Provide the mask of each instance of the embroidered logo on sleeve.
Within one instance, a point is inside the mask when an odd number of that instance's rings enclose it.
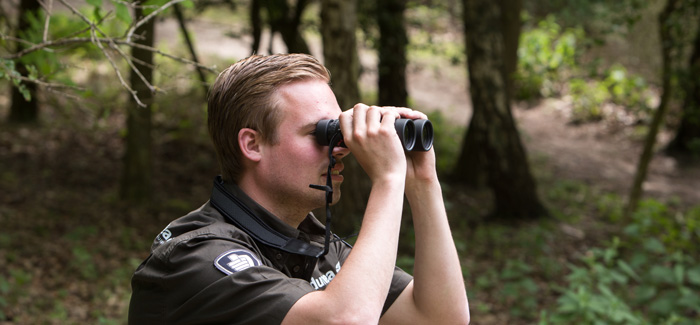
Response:
[[[256,266],[260,266],[262,264],[256,256],[247,250],[231,250],[224,253],[217,257],[214,263],[215,267],[224,273],[228,275]]]

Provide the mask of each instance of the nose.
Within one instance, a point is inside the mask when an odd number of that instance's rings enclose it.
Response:
[[[337,146],[333,148],[333,156],[337,158],[342,158],[346,156],[350,153],[350,150],[348,148],[339,146]]]

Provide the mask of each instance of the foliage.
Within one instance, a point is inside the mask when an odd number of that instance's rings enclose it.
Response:
[[[589,324],[690,324],[700,320],[700,264],[696,244],[700,238],[698,227],[700,207],[692,208],[685,214],[678,212],[674,218],[665,204],[652,200],[644,202],[632,221],[625,229],[623,237],[615,237],[606,247],[590,249],[580,260],[580,264],[570,266],[570,274],[566,277],[567,285],[560,289],[561,295],[555,307],[541,314],[541,324],[554,324],[575,322]]]
[[[625,106],[633,110],[648,112],[650,108],[649,106],[650,96],[646,93],[648,86],[645,80],[640,76],[629,73],[625,67],[620,64],[614,64],[607,72],[605,78],[602,83],[608,90],[611,96],[611,101],[616,104]]]
[[[20,92],[23,96],[26,101],[31,101],[31,95],[26,85],[22,83],[23,77],[32,80],[36,80],[37,76],[37,72],[35,66],[28,66],[29,73],[26,77],[22,76],[20,72],[16,71],[15,62],[11,60],[1,59],[0,57],[0,78],[7,80],[11,82],[13,86],[17,87]]]
[[[438,173],[448,173],[452,171],[460,153],[461,148],[462,136],[464,133],[464,127],[451,124],[446,118],[442,112],[438,110],[435,110],[427,114],[433,125],[434,133],[434,146],[436,154],[436,161]]]
[[[583,37],[583,30],[579,28],[562,29],[553,16],[548,16],[547,18],[539,22],[536,27],[525,30],[522,34],[518,51],[518,68],[515,77],[517,87],[515,97],[521,99],[547,97],[560,94],[558,87],[561,82],[566,80],[567,75],[571,75],[578,66],[577,60],[580,55],[580,43]]]
[[[608,99],[609,101],[610,95],[605,86],[601,83],[594,80],[588,82],[582,79],[572,79],[569,84],[570,95],[572,96],[572,120],[576,122],[581,122],[601,120],[603,117],[603,106]]]
[[[516,86],[516,99],[527,99],[569,95],[571,99],[570,119],[574,122],[583,122],[598,121],[604,119],[616,109],[621,110],[634,121],[647,118],[650,114],[651,97],[648,84],[641,76],[631,73],[621,64],[615,64],[601,73],[597,72],[598,61],[593,61],[585,65],[581,63],[582,52],[590,43],[582,28],[562,28],[554,16],[550,15],[533,27],[523,32],[518,53],[518,69],[515,76]]]
[[[29,25],[26,29],[16,31],[19,40],[5,41],[4,34],[2,45],[6,54],[0,57],[0,77],[11,81],[29,101],[31,97],[24,83],[35,83],[51,89],[77,88],[66,68],[75,68],[69,65],[67,58],[73,57],[92,60],[104,59],[110,63],[122,85],[140,103],[137,94],[130,89],[123,77],[120,68],[137,69],[124,49],[134,45],[132,40],[140,36],[132,34],[138,23],[132,19],[129,6],[134,6],[127,2],[112,0],[108,3],[101,0],[89,0],[84,3],[82,7],[76,8],[67,3],[61,3],[69,10],[53,10],[48,17],[42,12],[35,14],[29,13],[26,18]],[[145,13],[161,14],[174,3],[181,3],[188,7],[192,6],[191,1],[175,0],[149,0],[142,4]],[[26,66],[28,73],[16,68],[21,61]],[[168,56],[155,49],[149,49],[153,51]],[[169,56],[176,60],[180,58]]]
[[[595,0],[546,0],[542,1],[524,1],[524,8],[535,17],[541,17],[548,14],[555,14],[565,26],[572,27],[582,27],[595,38],[597,42],[602,42],[602,38],[606,35],[611,33],[624,34],[635,24],[642,18],[642,12],[650,3],[644,0],[623,0],[617,1]]]
[[[689,254],[698,249],[695,243],[700,242],[700,205],[685,212],[679,211],[674,211],[664,204],[656,200],[650,199],[641,202],[632,217],[634,221],[623,230],[629,236],[632,243],[642,244],[645,238],[655,238],[660,241],[662,245],[671,252],[684,252]]]

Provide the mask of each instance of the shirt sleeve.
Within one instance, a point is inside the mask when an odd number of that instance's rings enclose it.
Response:
[[[397,266],[395,268],[391,284],[388,295],[382,310],[382,316],[386,312],[400,295],[406,287],[413,279],[411,275],[407,273]]]
[[[228,240],[195,238],[180,243],[161,254],[153,253],[139,268],[132,279],[133,292],[130,308],[129,323],[149,323],[188,324],[209,323],[244,324],[279,324],[297,300],[314,289],[304,280],[292,278],[269,266],[257,251],[244,243]],[[215,266],[216,260],[231,251],[244,251],[250,253],[252,258],[257,260],[256,266],[243,268],[231,269],[230,275]]]

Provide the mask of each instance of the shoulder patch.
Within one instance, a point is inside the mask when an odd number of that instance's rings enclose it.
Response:
[[[258,258],[250,251],[239,249],[228,251],[218,256],[214,262],[214,266],[226,275],[230,275],[236,272],[242,271],[248,268],[261,265],[262,264]]]

